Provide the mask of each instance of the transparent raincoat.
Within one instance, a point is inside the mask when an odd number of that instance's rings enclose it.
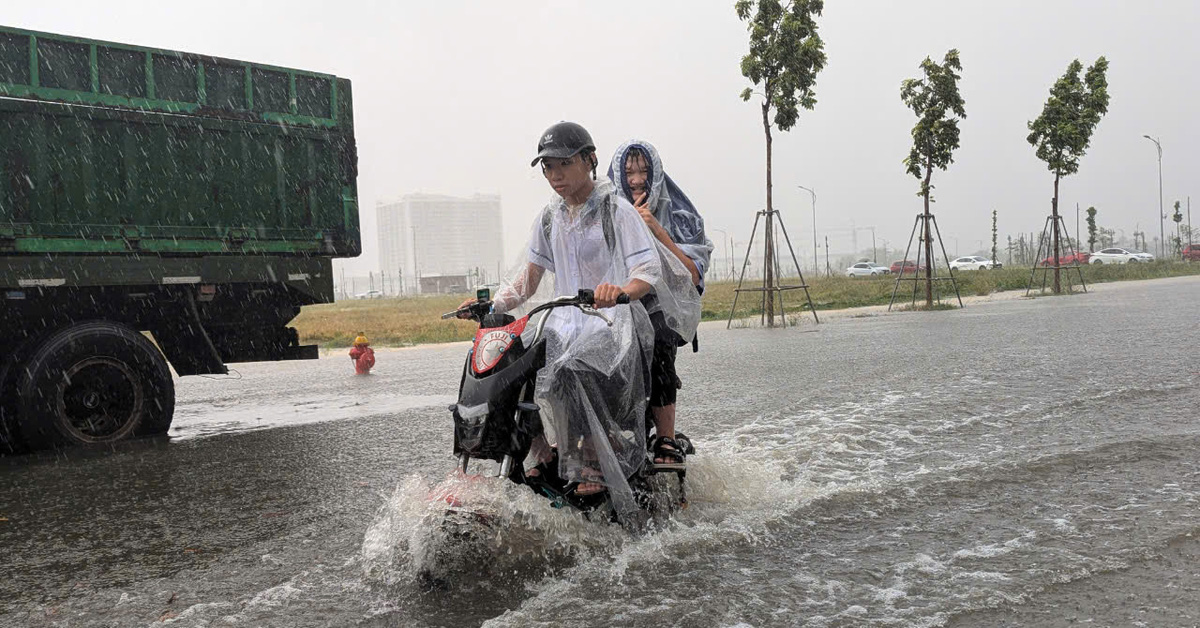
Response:
[[[649,187],[647,204],[655,218],[666,230],[672,240],[696,265],[701,278],[699,288],[692,282],[690,272],[666,246],[655,240],[663,269],[663,279],[655,286],[656,300],[650,311],[662,311],[668,326],[685,341],[693,339],[700,316],[700,295],[703,291],[704,277],[710,263],[713,244],[705,234],[703,220],[690,200],[665,172],[658,152],[650,143],[640,140],[631,140],[621,145],[615,152],[608,173],[618,192],[626,201],[633,202],[633,193],[626,177],[625,162],[631,150],[639,150],[645,155],[648,166],[647,183]]]
[[[570,307],[550,310],[545,335],[547,342],[546,365],[538,375],[537,396],[549,442],[558,448],[560,474],[569,481],[600,481],[607,486],[619,515],[629,515],[637,510],[626,478],[637,470],[646,457],[645,411],[649,389],[648,371],[653,345],[654,330],[643,306],[637,302],[603,310],[614,325]],[[571,208],[559,197],[540,211],[532,226],[526,260],[494,296],[495,311],[508,312],[529,301],[537,302],[553,296],[576,295],[579,289],[593,289],[604,282],[621,286],[636,278],[655,286],[662,284],[662,269],[653,237],[632,206],[618,195],[610,181],[600,179],[583,207]]]

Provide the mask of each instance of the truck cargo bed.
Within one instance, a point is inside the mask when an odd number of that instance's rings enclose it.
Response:
[[[0,27],[0,254],[91,254],[356,256],[360,251],[356,181],[357,167],[349,81],[328,75],[196,55]]]

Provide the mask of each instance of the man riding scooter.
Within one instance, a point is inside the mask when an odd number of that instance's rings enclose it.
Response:
[[[613,324],[565,307],[547,313],[545,366],[537,376],[537,396],[547,434],[544,442],[533,450],[542,464],[527,472],[532,477],[546,470],[556,450],[558,476],[569,482],[578,482],[575,494],[586,495],[609,491],[614,501],[633,503],[627,480],[644,462],[646,449],[644,422],[648,385],[646,372],[653,346],[653,329],[644,308],[636,302],[661,279],[661,269],[653,238],[632,206],[618,195],[608,179],[596,180],[597,150],[589,133],[579,124],[563,121],[545,130],[538,143],[538,152],[531,165],[538,165],[558,197],[539,212],[533,223],[524,266],[494,296],[495,313],[510,312],[535,295],[548,273],[552,278],[554,295],[574,295],[581,289],[594,289],[595,308],[613,308],[622,293],[634,302],[609,311]]]

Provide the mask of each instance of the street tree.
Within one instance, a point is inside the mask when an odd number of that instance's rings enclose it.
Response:
[[[918,193],[924,200],[924,226],[923,241],[926,263],[926,307],[933,307],[932,289],[933,253],[930,213],[930,205],[933,201],[931,180],[934,169],[946,170],[953,161],[953,151],[959,147],[960,133],[958,122],[966,117],[963,99],[959,91],[958,84],[962,68],[958,49],[951,49],[945,54],[942,65],[928,57],[920,64],[924,77],[905,79],[901,87],[901,100],[914,112],[918,120],[911,133],[914,142],[905,160],[906,172],[921,181]]]
[[[1097,228],[1098,230],[1096,219],[1097,211],[1094,206],[1090,206],[1086,211],[1087,217],[1088,240],[1089,248],[1089,253],[1094,252],[1097,239]]]
[[[764,280],[765,301],[768,326],[774,326],[774,299],[777,286],[773,225],[772,172],[772,124],[783,133],[796,126],[801,109],[812,110],[816,104],[815,79],[827,62],[823,42],[819,36],[816,20],[823,10],[823,0],[738,0],[734,6],[739,20],[746,22],[750,37],[750,50],[741,60],[741,73],[756,86],[744,88],[741,99],[748,102],[756,93],[761,99],[760,107],[766,147],[766,206]]]
[[[1177,224],[1177,233],[1174,239],[1174,254],[1177,256],[1182,257],[1182,233],[1181,224],[1183,219],[1183,215],[1181,211],[1181,202],[1177,199],[1174,204],[1174,212],[1171,219]]]
[[[1081,79],[1083,67],[1077,58],[1070,63],[1065,74],[1054,84],[1040,116],[1028,123],[1029,133],[1027,140],[1036,150],[1037,157],[1046,163],[1049,170],[1054,173],[1054,194],[1052,202],[1052,242],[1054,259],[1058,260],[1060,252],[1060,233],[1058,207],[1060,178],[1078,172],[1080,159],[1085,155],[1094,131],[1108,108],[1109,98],[1106,75],[1109,62],[1101,55]],[[1053,289],[1056,294],[1061,292],[1059,264],[1055,263]]]
[[[998,234],[997,227],[997,210],[994,209],[992,213],[992,250],[991,259],[995,262],[997,259],[998,252],[997,243]]]

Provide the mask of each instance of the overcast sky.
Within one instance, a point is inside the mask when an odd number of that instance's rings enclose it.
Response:
[[[348,265],[351,273],[376,268],[375,202],[415,192],[461,195],[483,192],[502,195],[507,256],[520,250],[535,214],[552,191],[529,162],[542,129],[560,119],[579,121],[592,132],[604,163],[622,140],[637,136],[657,144],[667,170],[700,208],[716,241],[722,228],[744,245],[757,211],[765,204],[765,150],[758,105],[737,98],[747,81],[738,69],[749,39],[729,0],[461,2],[287,2],[207,0],[201,3],[43,1],[6,4],[2,20],[12,26],[327,72],[352,80],[360,164],[359,191],[365,255]],[[1165,205],[1194,193],[1200,220],[1200,188],[1196,187],[1200,130],[1197,115],[1200,3],[1189,0],[1008,0],[828,0],[819,23],[829,62],[816,81],[818,104],[790,133],[776,133],[774,146],[775,200],[802,255],[811,260],[812,220],[809,197],[796,184],[817,189],[817,233],[830,236],[833,252],[850,252],[849,226],[871,226],[893,248],[905,244],[920,206],[916,181],[903,171],[914,118],[898,99],[901,80],[917,75],[924,56],[939,58],[952,46],[961,50],[967,118],[955,164],[934,176],[937,217],[952,255],[990,246],[990,210],[998,209],[1000,236],[1039,231],[1049,211],[1053,178],[1025,140],[1027,121],[1039,115],[1050,86],[1074,57],[1089,64],[1102,54],[1109,58],[1111,104],[1076,175],[1063,180],[1061,206],[1074,232],[1074,204],[1098,207],[1100,224],[1131,233],[1136,225],[1158,236],[1158,185],[1155,149],[1143,133],[1162,138]],[[859,246],[870,246],[870,234],[863,232]]]

